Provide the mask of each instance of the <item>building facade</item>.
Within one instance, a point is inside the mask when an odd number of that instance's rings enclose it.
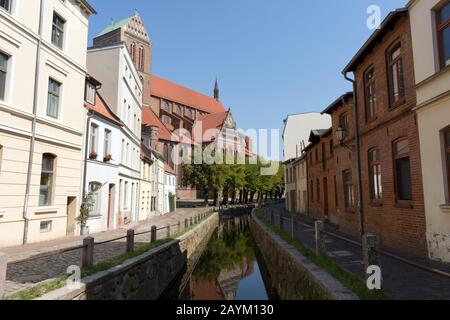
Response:
[[[450,2],[446,0],[416,0],[409,2],[408,7],[410,16],[415,72],[415,86],[417,97],[416,110],[420,141],[422,170],[426,218],[426,233],[429,258],[450,262],[450,121],[450,15]]]
[[[152,204],[153,199],[152,198],[152,172],[154,160],[152,160],[152,151],[143,144],[141,146],[141,171],[140,194],[140,207],[139,220],[145,220],[151,217],[153,211]]]
[[[176,173],[174,169],[172,168],[167,164],[165,164],[164,181],[164,207],[163,214],[172,212],[176,210]]]
[[[103,99],[97,91],[97,87],[102,85],[91,78],[88,78],[86,83],[85,96],[85,107],[87,111],[87,117],[85,155],[84,195],[91,193],[94,201],[94,206],[87,224],[90,233],[103,231],[116,228],[118,224],[117,218],[118,214],[118,199],[117,192],[119,172],[119,161],[121,156],[120,143],[122,125],[119,118],[112,112]]]
[[[29,1],[0,1],[0,191],[0,246],[42,241],[64,236],[70,233],[79,209],[81,194],[85,116],[83,106],[86,71],[86,48],[88,33],[88,17],[96,11],[85,1],[67,0]]]
[[[119,203],[118,226],[139,220],[140,170],[141,166],[140,157],[142,113],[142,83],[139,74],[134,65],[126,44],[122,42],[107,46],[89,48],[87,62],[89,73],[101,82],[102,86],[99,91],[112,111],[122,122],[120,147],[121,151],[121,157],[119,163],[119,174],[118,195]]]

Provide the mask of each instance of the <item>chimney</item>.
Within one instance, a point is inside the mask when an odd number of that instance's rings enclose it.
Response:
[[[159,137],[159,127],[157,126],[144,126],[142,132],[143,141],[145,145],[154,149],[156,149],[158,143]]]

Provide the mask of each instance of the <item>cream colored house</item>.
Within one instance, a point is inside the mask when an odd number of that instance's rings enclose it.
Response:
[[[420,139],[422,170],[424,189],[428,249],[430,258],[450,262],[450,35],[450,2],[446,0],[415,0],[409,2],[408,6],[411,22],[417,96],[417,104],[416,108]]]
[[[296,175],[295,187],[296,195],[296,207],[295,211],[300,214],[307,215],[308,203],[308,194],[307,187],[308,189],[307,169],[307,165],[306,156],[304,155],[293,161],[292,165],[295,169]]]
[[[48,0],[42,1],[10,0],[0,2],[0,247],[57,238],[73,232],[80,202],[85,116],[83,105],[86,70],[86,49],[88,34],[88,16],[96,12],[85,0]]]

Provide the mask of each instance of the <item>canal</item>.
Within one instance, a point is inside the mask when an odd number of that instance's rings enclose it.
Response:
[[[250,215],[246,214],[237,216],[221,214],[219,226],[209,240],[204,246],[193,264],[186,270],[177,286],[179,288],[178,292],[172,292],[170,296],[164,299],[193,300],[270,300],[276,299],[273,290],[267,289],[266,282],[264,276],[268,274],[265,270],[258,251],[253,242],[249,229],[249,223]]]

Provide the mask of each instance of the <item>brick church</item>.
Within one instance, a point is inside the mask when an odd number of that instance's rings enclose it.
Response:
[[[93,40],[93,47],[99,47],[119,42],[125,42],[128,48],[134,63],[140,75],[144,90],[143,93],[142,137],[149,140],[149,145],[165,157],[169,166],[174,168],[177,174],[178,186],[177,191],[179,199],[194,199],[198,197],[197,191],[190,188],[183,183],[181,166],[175,167],[170,155],[177,144],[181,141],[191,144],[194,142],[190,138],[180,137],[176,133],[182,131],[188,133],[192,137],[194,128],[201,122],[203,127],[203,132],[209,129],[236,129],[236,124],[232,117],[231,111],[226,109],[219,99],[219,87],[216,79],[214,88],[213,97],[203,94],[152,74],[152,42],[140,16],[136,11],[135,15],[108,26]],[[247,137],[237,134],[236,140],[243,146],[243,153],[247,156],[251,155],[251,140]],[[201,143],[210,143],[214,140],[210,137]]]

